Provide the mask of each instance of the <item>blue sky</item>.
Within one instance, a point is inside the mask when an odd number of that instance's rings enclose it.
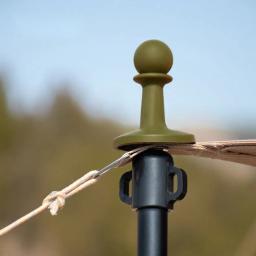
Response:
[[[139,124],[141,88],[131,80],[136,73],[133,64],[133,53],[140,43],[148,39],[161,39],[171,47],[174,55],[174,64],[170,73],[175,80],[165,88],[165,101],[167,120],[171,127],[195,125],[200,126],[242,124],[255,125],[256,109],[256,78],[255,74],[256,60],[256,2],[247,0],[191,1],[137,1],[133,0],[127,1],[112,0],[106,1],[54,1],[50,0],[38,1],[9,1],[0,1],[0,71],[7,74],[9,85],[9,94],[12,106],[32,111],[49,102],[60,85],[67,84],[87,112],[95,116],[104,116],[128,124]]]

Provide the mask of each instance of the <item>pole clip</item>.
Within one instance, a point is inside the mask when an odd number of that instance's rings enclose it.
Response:
[[[166,192],[167,198],[167,204],[169,209],[173,209],[174,203],[178,200],[182,200],[185,196],[187,192],[187,176],[184,170],[178,168],[173,166],[171,166],[169,170],[168,177],[169,177],[168,182],[168,188]],[[131,205],[132,203],[132,195],[131,197],[132,192],[130,190],[130,183],[132,180],[132,171],[128,171],[121,176],[119,187],[119,196],[122,202],[127,203],[125,204]],[[178,185],[174,186],[174,178],[177,177],[177,184]],[[174,191],[174,187],[176,187],[176,191]]]
[[[130,182],[132,179],[132,171],[127,171],[129,172],[124,173],[121,177],[119,185],[119,195],[120,199],[122,202],[127,204],[130,205],[132,204],[132,197],[130,196],[129,185],[130,187]]]
[[[167,194],[168,192],[168,203],[169,209],[173,209],[173,207],[174,203],[178,200],[182,200],[185,196],[187,192],[187,175],[185,171],[174,166],[171,166],[169,170],[168,189]],[[174,181],[175,175],[177,178],[177,188],[175,192],[174,190]]]

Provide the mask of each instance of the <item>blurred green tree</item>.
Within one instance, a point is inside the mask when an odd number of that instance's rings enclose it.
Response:
[[[11,141],[13,131],[12,128],[12,117],[7,104],[7,99],[5,87],[4,80],[3,78],[0,78],[0,142],[0,150],[6,149],[9,145]]]

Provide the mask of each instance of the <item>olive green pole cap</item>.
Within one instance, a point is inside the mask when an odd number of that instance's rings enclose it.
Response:
[[[134,81],[142,85],[142,100],[141,111],[140,128],[134,131],[122,135],[114,139],[114,146],[119,149],[128,150],[148,144],[166,144],[193,143],[195,142],[194,136],[191,134],[168,129],[165,122],[164,103],[163,89],[164,85],[172,81],[172,77],[167,74],[170,70],[173,64],[173,56],[169,47],[161,41],[155,40],[149,40],[141,44],[137,49],[134,56],[134,65],[139,74],[134,77]]]

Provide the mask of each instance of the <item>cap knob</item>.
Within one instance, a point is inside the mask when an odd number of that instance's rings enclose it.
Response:
[[[139,46],[135,52],[134,59],[134,64],[136,68],[136,69],[140,74],[145,73],[162,73],[167,74],[170,70],[173,64],[173,56],[171,51],[169,47],[164,43],[158,40],[148,40],[150,41],[146,41]]]

